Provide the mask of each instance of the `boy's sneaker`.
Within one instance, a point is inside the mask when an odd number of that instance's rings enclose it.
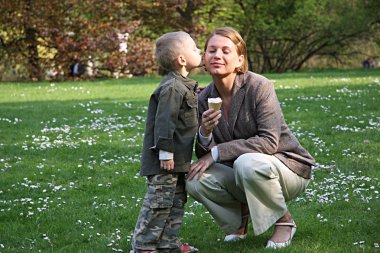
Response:
[[[186,243],[182,243],[180,247],[181,248],[179,248],[175,251],[172,252],[181,253],[185,253],[198,252],[198,249],[194,247],[189,245]]]
[[[186,243],[182,243],[180,247],[178,249],[170,251],[173,253],[187,253],[198,252],[198,249],[194,247],[189,245]],[[135,250],[131,250],[130,253],[160,253],[160,251],[152,250],[143,250],[137,249]]]

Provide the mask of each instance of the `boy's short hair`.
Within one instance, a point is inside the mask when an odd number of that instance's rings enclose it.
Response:
[[[162,69],[167,72],[168,71],[172,71],[175,67],[174,62],[175,60],[183,49],[183,42],[185,37],[191,36],[185,32],[179,31],[177,32],[170,32],[163,35],[156,40],[156,46],[155,53],[158,63]]]

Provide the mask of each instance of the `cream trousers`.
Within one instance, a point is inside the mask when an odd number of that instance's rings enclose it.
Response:
[[[226,234],[230,234],[236,231],[240,227],[242,218],[241,209],[241,203],[248,203],[255,236],[263,233],[267,230],[280,218],[288,211],[286,201],[293,199],[305,190],[310,180],[302,178],[293,172],[274,156],[258,153],[247,153],[239,157],[234,163],[233,168],[217,163],[209,167],[198,181],[196,178],[186,182],[186,187],[189,194],[196,200],[203,204]]]

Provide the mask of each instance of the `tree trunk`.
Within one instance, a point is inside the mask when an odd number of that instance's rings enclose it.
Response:
[[[34,12],[33,8],[34,2],[33,0],[28,0],[26,6],[25,13],[26,17],[24,25],[25,33],[25,40],[27,48],[27,52],[28,62],[27,68],[29,73],[30,80],[39,80],[39,82],[43,78],[39,59],[38,50],[37,32],[35,28],[32,27],[33,23],[31,19]]]
[[[33,28],[27,27],[25,31],[26,37],[27,50],[28,64],[27,68],[29,72],[29,76],[31,80],[42,80],[42,75],[41,70],[38,53],[36,30]]]

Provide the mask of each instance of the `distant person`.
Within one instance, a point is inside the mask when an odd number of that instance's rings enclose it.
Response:
[[[368,58],[362,62],[363,68],[374,68],[374,60],[372,58]]]
[[[184,214],[184,207],[187,200],[187,194],[185,190],[185,174],[190,170],[194,139],[198,128],[197,89],[197,82],[187,77],[191,70],[201,65],[201,52],[190,35],[184,32],[171,32],[163,35],[156,41],[156,57],[161,68],[165,69],[168,73],[150,97],[147,115],[142,154],[140,175],[147,177],[147,190],[134,232],[131,252],[137,253],[156,252],[194,252],[199,250],[187,244],[180,242],[178,237]]]
[[[85,73],[85,68],[81,62],[77,61],[71,65],[70,68],[70,76],[75,77],[79,77]]]
[[[311,177],[311,166],[315,164],[315,160],[299,142],[286,123],[272,82],[266,78],[248,70],[246,45],[240,34],[231,27],[222,27],[213,31],[206,41],[204,57],[205,66],[213,81],[199,93],[199,121],[200,125],[195,149],[198,160],[193,163],[187,177],[186,187],[189,194],[195,199],[205,205],[217,223],[226,234],[224,241],[231,242],[245,239],[248,232],[248,222],[252,221],[254,235],[262,234],[274,225],[274,231],[266,246],[268,248],[279,248],[289,246],[296,230],[296,224],[287,206],[287,201],[294,199],[306,189]],[[208,99],[220,97],[222,101],[221,110],[208,109]]]

